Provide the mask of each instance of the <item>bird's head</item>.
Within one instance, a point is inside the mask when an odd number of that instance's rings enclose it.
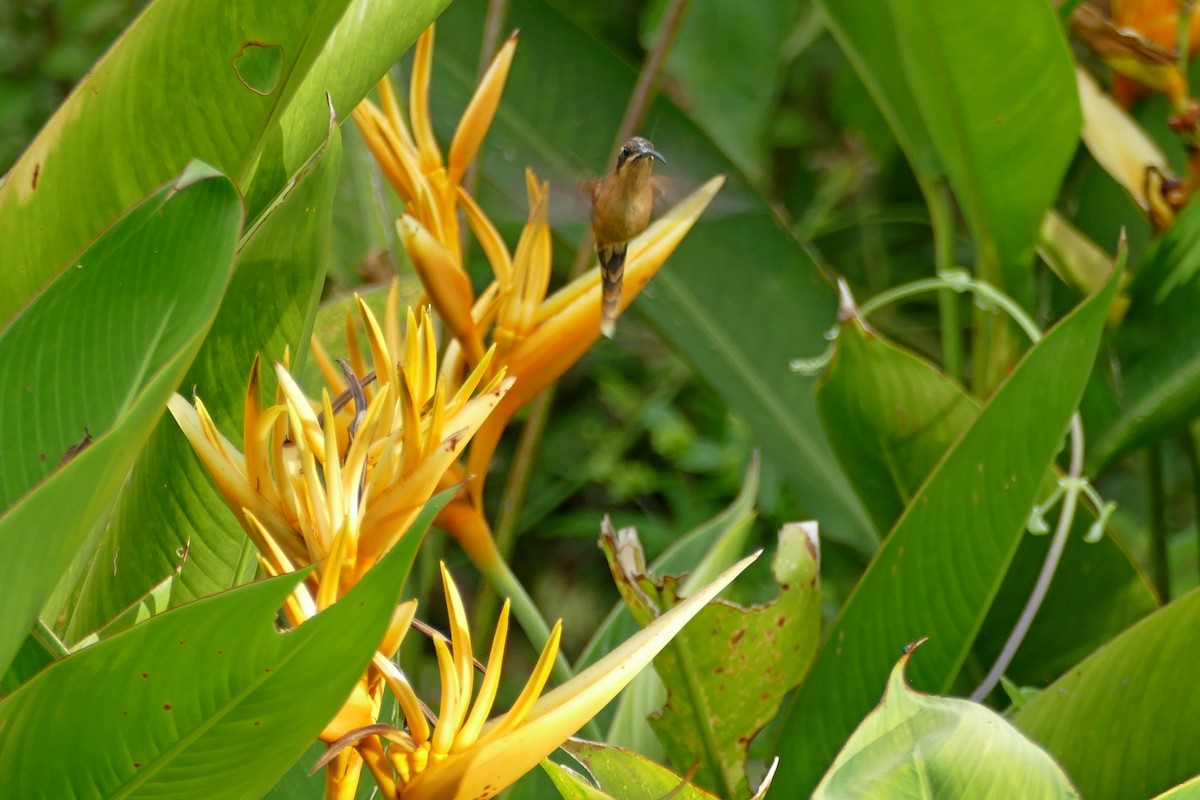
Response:
[[[626,140],[617,154],[616,168],[619,173],[628,166],[641,163],[645,164],[644,168],[648,171],[655,159],[664,164],[666,163],[665,158],[654,147],[653,143],[646,139],[639,136],[633,136]]]

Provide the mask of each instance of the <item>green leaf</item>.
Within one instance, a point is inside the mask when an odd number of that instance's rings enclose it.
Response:
[[[186,556],[174,571],[101,628],[91,633],[72,646],[72,651],[81,649],[129,628],[169,609],[172,591],[186,560]]]
[[[1052,8],[1036,0],[977,8],[942,0],[891,0],[883,4],[863,0],[819,1],[833,34],[883,112],[927,193],[946,175],[970,225],[984,270],[983,276],[1023,298],[1029,292],[1029,265],[1039,226],[1055,195],[1076,145],[1081,122],[1071,56]]]
[[[840,330],[837,357],[818,388],[817,399],[825,428],[838,434],[832,438],[842,466],[881,528],[889,530],[945,453],[978,414],[978,403],[928,361],[891,343],[854,321]],[[1042,684],[1058,675],[1096,647],[1157,607],[1156,597],[1133,559],[1111,533],[1093,545],[1083,538],[1096,519],[1091,507],[1079,507],[1051,589],[1007,673],[1019,682]],[[1048,536],[1024,536],[973,649],[973,659],[985,671],[1000,651],[1029,597],[1051,541]]]
[[[13,389],[0,402],[0,509],[0,600],[6,609],[0,624],[0,665],[7,666],[52,590],[79,552],[89,552],[100,525],[143,443],[153,429],[212,321],[228,282],[242,217],[241,202],[231,182],[200,165],[192,165],[177,182],[158,191],[118,221],[31,300],[0,334],[0,382]],[[94,439],[59,468],[60,461],[87,429]]]
[[[61,655],[65,655],[65,646],[38,620],[33,629],[25,639],[0,681],[0,697],[11,693],[33,677],[40,671],[51,664]]]
[[[81,250],[122,212],[179,171],[192,158],[202,158],[230,176],[248,198],[249,219],[255,216],[320,145],[327,129],[327,91],[343,117],[443,6],[443,0],[307,0],[270,8],[248,0],[177,3],[163,0],[149,7],[90,71],[21,157],[0,189],[0,241],[5,242],[5,266],[0,271],[0,320],[6,320],[73,255]],[[242,60],[251,43],[279,52],[278,79],[270,80],[270,64],[249,65]],[[261,93],[268,82],[274,90]]]
[[[918,179],[925,187],[944,175],[934,143],[921,116],[907,72],[900,67],[902,59],[892,3],[873,0],[816,0],[835,39],[883,114],[904,151]]]
[[[1200,737],[1200,684],[1196,680],[1196,664],[1200,656],[1200,641],[1193,634],[1200,626],[1200,590],[1194,590],[1135,625],[1075,667],[1023,707],[1012,717],[1015,724],[1050,752],[1072,776],[1082,795],[1090,799],[1150,797],[1200,773],[1200,752],[1193,745]]]
[[[1120,379],[1097,374],[1088,396],[1093,401],[1084,407],[1089,434],[1089,464],[1099,469],[1132,450],[1163,438],[1195,417],[1200,409],[1200,321],[1194,311],[1200,300],[1200,278],[1196,274],[1200,257],[1200,203],[1192,202],[1185,209],[1163,236],[1154,244],[1129,287],[1131,306],[1114,339],[1120,366]]]
[[[1190,780],[1185,782],[1157,796],[1152,800],[1195,800],[1200,797],[1200,775]]]
[[[914,684],[941,692],[956,678],[1023,535],[1026,521],[1045,474],[1054,458],[1090,371],[1116,284],[1115,277],[1102,291],[1089,298],[1034,346],[914,497],[847,602],[785,720],[779,740],[780,771],[776,782],[795,795],[809,792],[859,720],[871,709],[875,687],[882,683],[902,645],[925,636],[931,640],[914,670]]]
[[[761,468],[755,456],[748,464],[741,489],[730,505],[715,517],[676,539],[651,565],[650,570],[656,574],[688,574],[686,585],[691,590],[710,581],[739,558],[756,515],[755,502],[759,492]],[[575,666],[576,671],[582,670],[637,631],[639,627],[624,604],[616,603],[577,660]],[[722,560],[712,564],[701,574],[695,567],[714,553],[722,554]]]
[[[708,606],[655,660],[655,669],[670,692],[668,703],[650,723],[675,764],[700,763],[693,780],[722,797],[746,797],[750,792],[745,769],[750,741],[776,714],[786,693],[798,685],[813,660],[819,640],[821,592],[818,577],[819,560],[815,535],[811,539],[801,523],[784,527],[779,534],[779,547],[771,566],[781,593],[775,601],[746,609],[722,602]]]
[[[722,0],[704,0],[690,3],[669,49],[664,69],[669,77],[670,93],[686,99],[690,114],[736,164],[760,186],[765,182],[770,128],[779,103],[783,80],[790,65],[784,51],[793,24],[804,3],[797,1],[743,4],[737,14],[729,14]],[[651,4],[646,14],[654,19],[642,27],[641,42],[650,51],[660,33],[665,0]]]
[[[261,352],[267,363],[283,357],[284,349],[301,350],[315,309],[328,250],[332,202],[340,155],[338,130],[327,117],[329,138],[240,242],[236,271],[214,324],[181,386],[184,393],[196,392],[230,441],[241,442],[246,382],[255,353]],[[178,548],[189,547],[189,563],[173,589],[173,605],[228,588],[249,578],[256,566],[250,543],[172,418],[163,419],[140,456],[133,477],[120,496],[106,537],[91,561],[70,619],[67,639],[74,641],[104,624],[173,568]],[[265,397],[273,397],[273,370],[266,369]]]
[[[780,224],[769,204],[735,175],[722,190],[717,211],[701,220],[635,303],[675,349],[685,356],[751,429],[764,454],[785,476],[808,516],[820,519],[829,537],[869,555],[878,543],[878,533],[837,467],[816,418],[810,382],[789,372],[787,363],[819,346],[836,310],[834,292],[803,248]],[[480,200],[496,218],[525,218],[524,168],[528,164],[558,187],[570,189],[581,176],[610,168],[612,139],[636,77],[630,67],[542,0],[519,0],[509,9],[508,23],[521,29],[520,43],[505,92],[479,164],[486,182]],[[450,134],[473,86],[484,4],[481,0],[459,1],[440,19],[432,101],[437,129],[444,139]],[[715,173],[735,171],[707,138],[674,107],[662,99],[651,106],[644,127],[671,163],[667,174],[685,187],[697,185]],[[560,226],[557,232],[572,249],[584,227]]]
[[[983,800],[1079,798],[1061,768],[1044,752],[993,711],[980,704],[961,699],[925,695],[912,691],[904,682],[904,669],[911,655],[911,650],[894,667],[882,703],[858,727],[817,789],[813,800],[837,800],[844,798],[889,800],[898,797],[957,797]]]
[[[1077,145],[1081,122],[1072,58],[1054,9],[1042,0],[1029,0],[976,6],[945,0],[890,0],[901,61],[920,114],[975,240],[981,277],[999,284],[1024,302],[1030,298],[1033,248],[1043,217],[1058,193],[1059,185]],[[895,70],[897,61],[880,66]]]
[[[831,439],[840,463],[878,526],[889,531],[933,468],[979,413],[979,404],[943,373],[927,361],[886,341],[855,318],[840,327],[836,357],[817,387],[816,396],[823,427],[834,434]]]
[[[680,800],[710,800],[714,796],[691,784],[683,777],[635,752],[622,748],[574,739],[563,745],[563,749],[583,765],[600,789],[594,787],[578,774],[552,762],[544,761],[542,765],[565,800],[599,800],[603,798],[670,797]]]
[[[302,576],[296,574],[265,580],[180,607],[60,661],[0,703],[0,722],[8,744],[0,755],[0,766],[15,796],[104,797],[192,796],[239,798],[261,796],[308,746],[345,701],[385,633],[421,536],[407,536],[339,602],[293,631],[282,633],[275,626],[277,610]],[[103,675],[103,692],[95,686],[96,675]]]
[[[709,581],[735,561],[742,552],[756,516],[755,503],[759,489],[760,466],[755,456],[747,467],[741,491],[726,509],[715,517],[680,537],[653,562],[650,570],[655,574],[688,575],[684,585],[691,591]],[[646,718],[666,701],[666,691],[654,670],[644,670],[623,690],[612,712],[598,716],[597,722],[607,729],[606,742],[627,747],[648,757],[666,757]],[[640,628],[625,604],[618,602],[605,618],[577,660],[575,666],[577,673],[612,650],[635,633]]]

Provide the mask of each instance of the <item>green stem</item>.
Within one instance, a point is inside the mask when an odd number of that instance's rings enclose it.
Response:
[[[1145,484],[1146,494],[1146,502],[1149,513],[1149,533],[1150,537],[1149,554],[1151,578],[1162,602],[1167,603],[1170,598],[1170,582],[1165,513],[1164,484],[1162,462],[1162,448],[1159,443],[1147,448],[1147,467]]]
[[[514,549],[518,523],[526,500],[533,469],[536,463],[536,457],[556,391],[556,385],[551,385],[530,404],[528,417],[519,437],[500,506],[498,519],[494,534],[495,544],[502,560],[507,564]],[[496,615],[498,596],[491,581],[486,579],[481,583],[475,602],[476,636],[482,636],[481,631],[489,630]]]
[[[942,185],[925,194],[933,232],[935,271],[939,276],[954,266],[954,244],[956,231],[947,189]],[[944,369],[960,385],[963,381],[963,357],[961,335],[960,303],[956,292],[946,287],[938,295],[940,333],[942,345]]]
[[[487,570],[486,575],[500,594],[509,598],[513,615],[535,648],[540,651],[544,648],[550,637],[550,629],[533,600],[504,560],[496,559],[491,568]],[[557,652],[552,674],[556,682],[561,685],[573,678],[573,672],[560,646]],[[584,737],[600,742],[602,735],[594,721],[590,721],[583,729]]]
[[[1197,451],[1196,441],[1189,427],[1185,426],[1180,433],[1181,444],[1192,481],[1193,516],[1197,531],[1197,553],[1198,565],[1200,565],[1200,455]]]
[[[982,702],[999,683],[1029,631],[1036,616],[1047,594],[1058,566],[1074,521],[1078,497],[1085,484],[1082,478],[1084,451],[1084,434],[1080,415],[1077,411],[1070,420],[1070,443],[1071,453],[1067,477],[1059,481],[1064,490],[1061,511],[1049,549],[1029,598],[994,664],[984,680],[969,697],[976,702]]]

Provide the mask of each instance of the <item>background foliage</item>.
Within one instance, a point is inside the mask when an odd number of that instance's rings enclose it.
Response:
[[[1084,797],[1150,797],[1200,773],[1195,741],[1196,586],[1200,579],[1200,463],[1193,430],[1200,400],[1196,315],[1197,208],[1191,203],[1161,232],[1083,144],[1074,66],[1080,62],[1107,81],[1110,73],[1043,0],[978,7],[954,2],[691,1],[667,49],[659,90],[639,128],[667,156],[666,195],[678,196],[718,171],[730,177],[718,200],[622,321],[615,341],[601,341],[559,383],[539,439],[513,425],[492,465],[486,505],[494,520],[508,515],[501,547],[540,607],[565,618],[565,653],[586,664],[633,621],[604,622],[619,595],[595,541],[603,514],[632,527],[666,574],[692,573],[719,541],[776,548],[780,526],[802,518],[821,523],[820,602],[796,611],[823,631],[810,672],[781,678],[782,711],[742,753],[755,787],[772,755],[782,758],[772,797],[853,787],[853,769],[882,769],[841,750],[853,734],[894,741],[926,734],[883,725],[902,647],[928,635],[906,670],[915,691],[965,696],[978,686],[1014,626],[1051,544],[1027,531],[1030,508],[1050,495],[1070,414],[1082,410],[1088,477],[1117,506],[1099,543],[1082,541],[1100,509],[1081,507],[1047,598],[1006,674],[1038,696],[992,691],[986,701],[1053,758]],[[107,624],[171,575],[187,542],[189,565],[170,581],[171,606],[233,588],[254,575],[252,551],[171,421],[155,424],[167,392],[200,386],[219,424],[237,431],[241,386],[255,351],[276,359],[287,345],[302,368],[308,330],[336,341],[346,297],[400,274],[409,296],[420,294],[391,222],[398,207],[352,126],[331,125],[325,91],[340,121],[388,68],[405,85],[414,36],[443,9],[441,2],[360,4],[391,26],[337,28],[346,3],[312,1],[261,24],[290,39],[282,73],[263,68],[276,93],[233,109],[196,75],[224,25],[246,24],[214,3],[175,5],[164,29],[206,31],[189,42],[126,35],[116,67],[91,78],[104,94],[75,96],[45,173],[25,162],[7,178],[61,199],[27,213],[14,183],[0,200],[0,373],[3,377],[0,545],[9,564],[0,652],[16,655],[2,685],[8,693],[62,654],[30,630],[40,609],[71,609],[46,624],[70,643]],[[478,197],[511,243],[525,218],[524,167],[552,181],[556,284],[567,280],[587,225],[578,183],[610,167],[613,140],[646,52],[661,49],[674,2],[512,0],[499,27],[521,33],[507,89],[473,177]],[[145,4],[98,0],[46,0],[0,9],[0,172],[11,168],[56,107]],[[99,287],[71,288],[73,272],[142,237],[172,246],[143,267],[158,297],[189,300],[165,345],[151,335],[104,339],[139,297]],[[432,95],[435,130],[447,142],[480,72],[485,0],[455,0],[439,17]],[[944,287],[861,318],[837,319],[836,277],[861,301],[914,280],[964,267],[1012,297],[1049,335],[1034,347],[990,305]],[[651,681],[599,718],[605,735],[686,774],[677,738],[644,720],[662,701]],[[1044,216],[1056,211],[1107,265],[1127,237],[1129,274],[1082,286],[1050,259]],[[1190,152],[1168,128],[1168,102],[1153,95],[1132,111],[1190,190]],[[275,796],[319,796],[298,742],[277,743],[274,772],[245,779],[257,791],[291,767]],[[404,595],[435,593],[439,557],[458,575],[475,574],[453,544],[430,536]],[[552,797],[572,780],[549,767],[513,788],[512,797]],[[737,600],[764,604],[780,593],[763,563]],[[821,376],[793,373],[788,362],[821,354],[835,325],[840,333]],[[269,606],[273,589],[237,590],[203,602]],[[496,600],[486,585],[465,579],[484,631]],[[211,214],[212,226],[175,230],[171,212]],[[111,221],[149,196],[158,218]],[[97,441],[59,469],[55,467],[85,428]],[[56,550],[32,551],[29,529],[52,528]],[[406,668],[427,689],[437,674],[415,656]],[[54,386],[31,400],[15,390],[33,376]],[[536,653],[514,642],[514,675],[526,672]],[[223,171],[178,179],[194,157]],[[1072,791],[1050,763],[1048,797]],[[471,274],[482,287],[488,268],[475,247]],[[169,83],[151,67],[165,60],[182,65]],[[83,369],[53,353],[85,355]],[[527,471],[522,446],[536,443]]]

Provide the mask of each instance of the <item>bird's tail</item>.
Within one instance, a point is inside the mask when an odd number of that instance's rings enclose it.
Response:
[[[624,243],[598,247],[602,281],[602,297],[601,332],[608,338],[613,338],[617,318],[620,312],[621,290],[627,245]]]

